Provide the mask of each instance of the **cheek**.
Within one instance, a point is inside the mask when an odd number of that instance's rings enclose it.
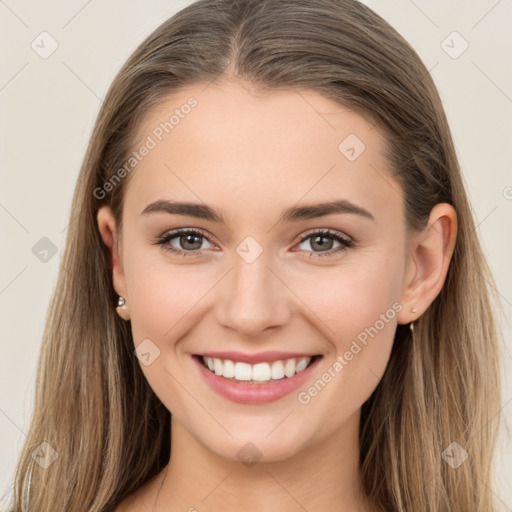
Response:
[[[386,324],[396,322],[393,306],[400,297],[403,262],[399,256],[391,257],[382,252],[362,255],[347,260],[337,267],[321,268],[309,273],[299,271],[296,275],[289,275],[294,285],[294,292],[317,317],[316,325],[322,324],[325,335],[340,350],[345,349],[346,343],[354,338],[366,328],[372,326],[384,315],[388,312]],[[383,329],[388,336],[390,329]]]
[[[131,322],[135,343],[145,338],[153,338],[157,340],[176,338],[182,324],[188,323],[190,317],[194,317],[194,308],[209,289],[208,284],[211,280],[211,272],[201,265],[181,265],[171,264],[165,260],[165,255],[163,249],[135,250],[125,258],[125,268],[127,287],[129,291]]]
[[[131,327],[135,347],[148,347],[151,359],[147,366],[140,358],[140,367],[152,389],[170,411],[189,411],[190,415],[197,414],[188,394],[184,393],[179,384],[185,380],[188,357],[179,350],[180,342],[201,320],[201,316],[204,312],[202,298],[206,296],[217,279],[213,272],[200,265],[180,265],[172,264],[166,261],[164,250],[134,249],[125,259],[125,271],[130,303]]]
[[[317,273],[316,277],[295,281],[303,284],[295,291],[303,298],[304,302],[319,318],[315,321],[332,347],[325,361],[325,371],[311,389],[303,389],[302,403],[316,402],[313,407],[325,408],[333,411],[329,425],[343,421],[349,413],[358,409],[370,396],[385,371],[393,344],[398,314],[402,307],[399,301],[403,262],[400,257],[388,258],[383,254],[375,255],[370,258],[360,258],[357,264],[348,264]],[[332,409],[333,405],[343,402],[344,407]]]

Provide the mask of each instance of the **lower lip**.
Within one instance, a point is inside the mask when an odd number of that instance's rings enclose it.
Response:
[[[315,369],[322,358],[318,357],[304,370],[291,377],[272,382],[261,384],[249,384],[239,381],[233,381],[217,375],[205,367],[200,356],[193,356],[201,374],[212,389],[222,396],[234,402],[248,404],[259,404],[272,402],[278,400],[292,392],[301,386],[308,378]]]

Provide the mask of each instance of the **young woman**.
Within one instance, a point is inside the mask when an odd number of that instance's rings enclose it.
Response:
[[[415,52],[390,25],[361,3],[345,0],[200,0],[166,21],[138,47],[114,80],[99,113],[78,180],[66,246],[44,336],[38,376],[35,412],[16,474],[14,510],[49,511],[314,511],[486,512],[493,510],[491,467],[500,397],[498,338],[488,285],[492,280],[481,251],[445,114],[433,81]]]

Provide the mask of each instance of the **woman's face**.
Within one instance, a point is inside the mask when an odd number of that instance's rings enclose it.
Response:
[[[149,384],[177,421],[195,440],[215,453],[235,460],[251,449],[263,460],[282,460],[358,424],[360,408],[377,386],[387,364],[401,310],[410,309],[402,298],[411,270],[402,191],[387,169],[382,132],[361,116],[312,91],[281,91],[259,96],[234,81],[221,84],[197,85],[170,96],[145,118],[136,151],[124,198],[120,262],[114,264],[114,287],[125,298],[139,362]],[[305,372],[286,360],[316,355]],[[218,355],[213,372],[204,367],[200,355]],[[246,382],[246,378],[263,380],[259,384]]]

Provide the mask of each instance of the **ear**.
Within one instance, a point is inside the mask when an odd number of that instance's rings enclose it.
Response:
[[[127,297],[126,282],[122,261],[122,255],[120,251],[120,244],[119,235],[116,230],[115,218],[109,206],[103,206],[98,210],[97,217],[98,227],[103,241],[110,251],[113,282],[113,286],[117,294],[124,298],[126,302],[125,307],[117,307],[118,314],[125,320],[129,320],[130,318],[128,306],[129,302]]]
[[[446,203],[439,203],[432,209],[427,226],[423,231],[416,233],[411,237],[404,281],[400,302],[404,306],[398,316],[398,324],[404,324],[412,322],[423,314],[440,292],[444,284],[451,259],[454,250],[457,233],[457,217],[454,208]]]

